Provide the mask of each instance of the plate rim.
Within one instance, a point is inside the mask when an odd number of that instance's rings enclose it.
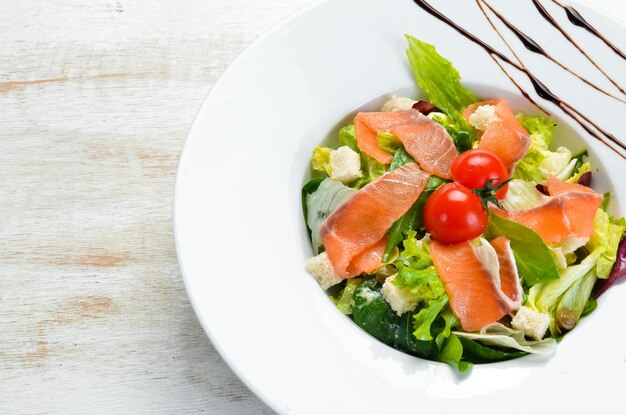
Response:
[[[248,377],[243,369],[239,367],[229,354],[222,346],[201,313],[198,298],[191,288],[190,276],[186,270],[182,256],[180,228],[177,224],[179,208],[181,183],[184,179],[180,173],[185,168],[184,164],[190,150],[192,133],[205,109],[210,103],[217,90],[221,87],[237,65],[269,36],[315,9],[327,3],[335,2],[341,0],[317,0],[289,14],[272,25],[241,50],[220,75],[202,101],[195,113],[186,134],[184,143],[181,149],[174,186],[172,204],[172,219],[176,256],[186,293],[198,322],[214,348],[229,368],[247,388],[265,404],[278,414],[286,413],[284,407],[276,400],[270,399],[268,395],[253,382]],[[593,10],[593,12],[614,23],[626,31],[626,21],[614,15],[603,9],[598,5],[582,0],[566,0],[569,5],[580,6]]]

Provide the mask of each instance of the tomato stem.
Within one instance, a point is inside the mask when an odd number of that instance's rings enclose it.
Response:
[[[476,188],[472,189],[473,193],[480,197],[483,208],[490,214],[488,207],[489,203],[492,203],[502,210],[506,210],[501,204],[498,200],[496,196],[497,191],[506,185],[512,179],[508,179],[494,186],[493,182],[501,178],[493,178],[488,180],[482,188]]]

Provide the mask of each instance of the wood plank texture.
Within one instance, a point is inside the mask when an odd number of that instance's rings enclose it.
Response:
[[[272,413],[235,376],[216,353],[197,322],[186,295],[175,255],[172,224],[172,194],[178,157],[193,116],[214,82],[235,56],[267,28],[313,0],[153,0],[1,0],[0,5],[0,206],[0,414],[172,414],[205,413],[246,415]],[[626,4],[619,0],[589,0],[626,21]]]

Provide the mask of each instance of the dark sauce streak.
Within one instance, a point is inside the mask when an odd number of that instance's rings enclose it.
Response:
[[[424,10],[433,16],[447,24],[465,37],[484,48],[489,54],[496,56],[517,69],[523,71],[524,69],[519,65],[474,35],[458,25],[446,16],[436,9],[432,7],[429,3],[424,0],[414,0],[415,3]]]
[[[583,28],[601,40],[618,55],[624,59],[626,59],[626,55],[615,45],[604,36],[594,27],[584,19],[584,18],[576,9],[571,6],[566,6],[555,0],[551,1],[556,4],[565,10],[567,16],[569,21],[573,24],[579,27]]]
[[[584,55],[590,63],[591,63],[622,93],[626,94],[626,91],[617,83],[592,59],[572,37],[562,28],[539,1],[540,0],[532,0],[533,3],[541,16],[559,31],[572,45],[578,49],[580,53]]]
[[[484,16],[488,21],[519,62],[521,63],[521,60],[494,24],[483,8],[483,4],[510,30],[511,30],[529,51],[542,55],[589,86],[602,93],[614,99],[623,103],[626,103],[626,101],[614,95],[594,84],[585,78],[570,69],[555,59],[550,55],[535,41],[511,23],[505,18],[485,0],[476,0],[476,1]]]
[[[503,72],[509,79],[518,89],[523,96],[529,101],[543,112],[548,116],[551,116],[551,113],[535,101],[517,82],[502,65],[492,54],[489,55],[492,59],[500,68]]]
[[[535,41],[507,20],[496,10],[488,3],[485,1],[480,0],[476,0],[484,14],[491,24],[491,20],[486,14],[482,8],[481,3],[490,9],[490,11],[496,15],[500,21],[506,25],[508,29],[512,31],[518,38],[523,44],[526,48],[532,52],[540,54],[548,58],[551,58],[545,50]],[[492,24],[495,30],[500,34],[496,27]]]
[[[433,16],[445,23],[468,39],[472,41],[485,49],[503,71],[527,99],[545,112],[529,95],[510,75],[497,60],[496,57],[509,64],[525,74],[531,82],[536,93],[542,98],[555,104],[574,120],[592,136],[603,143],[621,157],[626,160],[626,156],[609,143],[590,127],[590,125],[594,127],[599,132],[622,149],[626,151],[626,146],[618,140],[611,134],[606,132],[584,115],[550,91],[548,87],[544,84],[526,68],[521,64],[516,63],[481,40],[458,25],[453,21],[434,8],[425,0],[413,0],[415,4]],[[590,124],[589,125],[579,119],[582,118]],[[538,0],[532,0],[536,5]],[[481,8],[481,9],[486,16],[485,10]],[[547,16],[552,20],[551,16]]]

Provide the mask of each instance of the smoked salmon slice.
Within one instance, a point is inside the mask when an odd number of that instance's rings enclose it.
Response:
[[[490,241],[491,245],[497,253],[500,270],[500,282],[501,290],[511,302],[511,306],[517,308],[521,307],[522,303],[522,289],[513,252],[510,246],[510,240],[505,237],[501,236]]]
[[[382,164],[390,164],[394,156],[381,148],[376,138],[379,131],[387,131],[397,125],[412,123],[416,122],[421,114],[415,110],[406,110],[408,111],[386,112],[359,112],[354,119],[355,133],[359,149],[375,159]]]
[[[421,170],[417,164],[410,163],[386,174],[362,188],[331,214],[321,227],[320,235],[329,259],[338,275],[344,278],[348,278],[356,276],[362,258],[357,259],[357,263],[350,267],[353,260],[367,249],[380,242],[395,221],[408,211],[418,198],[424,189],[429,179],[429,174]]]
[[[376,138],[378,133],[366,126],[358,114],[354,121],[355,134],[357,139],[357,145],[361,151],[370,156],[380,163],[385,165],[391,163],[394,156],[380,147]]]
[[[453,245],[447,245],[434,241],[429,246],[430,253],[435,267],[444,284],[447,293],[450,299],[450,305],[453,312],[458,319],[464,331],[471,332],[479,330],[499,320],[507,314],[521,307],[521,289],[514,260],[507,240],[497,240],[495,248],[481,238],[481,247],[474,247],[471,241],[467,241]],[[496,262],[494,267],[483,262],[485,256],[500,256],[497,251],[501,252],[503,265]],[[486,250],[482,254],[479,249]],[[510,292],[511,298],[506,292]]]
[[[554,196],[565,193],[571,192],[575,192],[596,193],[592,188],[575,183],[568,183],[561,180],[552,175],[548,175],[547,180],[546,186],[548,190],[549,196]]]
[[[569,237],[589,237],[593,235],[593,223],[596,213],[602,202],[602,196],[594,192],[574,191],[559,193],[546,203],[535,208],[518,211],[504,211],[493,207],[492,212],[529,228],[538,233],[545,242],[552,243],[559,243]]]
[[[415,110],[410,110],[391,112],[361,112],[355,118],[355,131],[358,146],[362,151],[384,164],[390,163],[394,157],[380,147],[376,138],[379,131],[388,131],[395,135],[402,143],[406,151],[418,164],[422,169],[445,179],[452,179],[448,168],[458,153],[451,137],[444,127]]]
[[[396,126],[391,129],[391,133],[398,137],[403,144],[407,152],[420,166],[424,170],[447,180],[451,180],[450,167],[453,160],[458,156],[458,152],[451,137],[445,128],[441,125],[420,114],[420,118],[416,124],[408,124]]]
[[[494,106],[501,100],[491,99],[493,100],[488,100],[474,103],[470,105],[464,110],[462,114],[463,118],[467,121],[469,121],[470,116],[475,112],[478,107],[488,105],[494,105]]]
[[[473,104],[464,111],[463,116],[468,120],[471,115],[479,106],[486,105],[494,105],[495,109],[494,116],[481,136],[478,148],[489,150],[497,154],[511,173],[514,168],[516,162],[524,157],[530,146],[531,140],[527,132],[521,125],[511,110],[506,100],[491,100]]]
[[[385,236],[378,242],[360,253],[354,257],[347,268],[347,272],[351,275],[359,275],[365,273],[371,273],[379,269],[382,264],[382,260],[389,236],[386,233]]]

